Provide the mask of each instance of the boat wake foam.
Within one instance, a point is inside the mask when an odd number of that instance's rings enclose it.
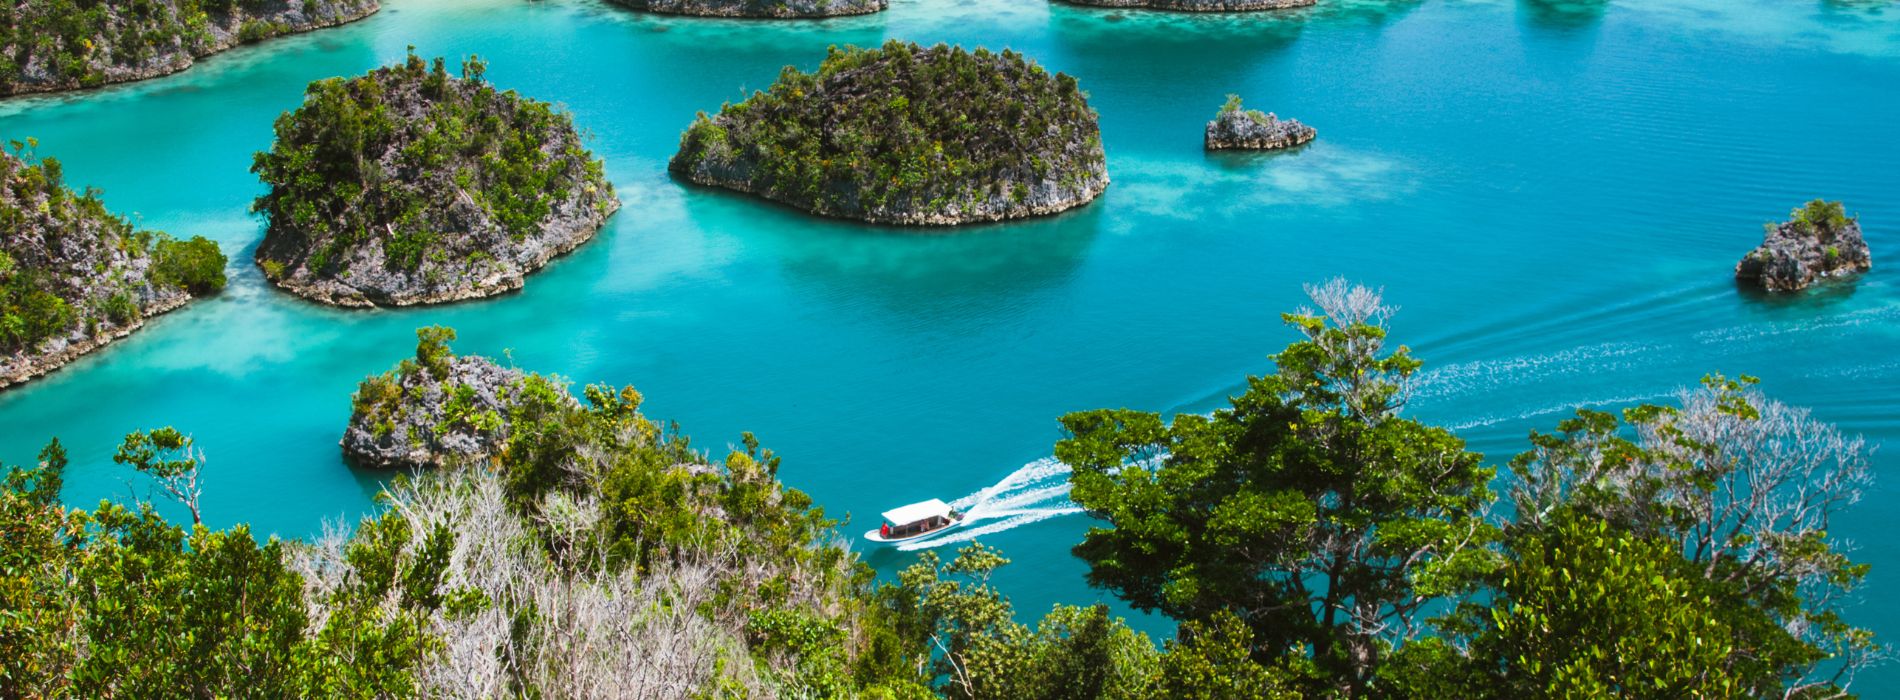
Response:
[[[914,551],[961,543],[1032,523],[1083,511],[1068,498],[1070,467],[1053,458],[1044,458],[1026,464],[994,484],[951,502],[951,506],[964,514],[963,526],[941,537],[896,545],[900,551]]]

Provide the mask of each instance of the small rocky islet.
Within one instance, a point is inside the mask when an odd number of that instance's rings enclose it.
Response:
[[[1237,95],[1229,95],[1226,102],[1214,119],[1205,126],[1204,142],[1206,150],[1278,150],[1296,147],[1309,142],[1316,137],[1316,130],[1295,119],[1280,120],[1275,114],[1245,109]]]
[[[1209,13],[1259,11],[1291,9],[1316,5],[1318,0],[1061,0],[1075,5],[1110,8],[1133,8],[1188,12],[1205,12]]]
[[[363,380],[352,399],[352,413],[340,444],[346,459],[355,464],[378,467],[421,468],[477,463],[494,455],[509,438],[509,415],[533,376],[514,368],[505,368],[487,357],[453,355],[448,344],[456,336],[450,328],[432,327],[419,329],[416,357],[402,361],[394,370]],[[554,400],[568,405],[575,402],[565,389],[542,380],[533,390],[539,393],[554,391]]]
[[[1789,221],[1766,224],[1763,243],[1740,260],[1735,268],[1735,276],[1739,283],[1772,292],[1798,291],[1822,280],[1865,271],[1871,269],[1871,256],[1857,217],[1847,216],[1842,203],[1816,199],[1792,211]]]
[[[891,41],[876,49],[833,48],[814,74],[787,67],[771,87],[710,117],[702,113],[684,134],[668,169],[686,181],[747,192],[820,215],[884,224],[950,225],[1052,214],[1090,202],[1110,184],[1096,115],[1073,76],[1046,71],[1019,53]]]
[[[390,371],[364,379],[352,397],[352,411],[339,444],[346,461],[354,465],[379,468],[429,469],[488,464],[500,458],[514,436],[517,421],[533,424],[583,411],[606,411],[620,418],[632,418],[643,399],[631,386],[615,389],[605,384],[585,387],[583,404],[560,378],[503,366],[487,356],[455,355],[449,343],[457,337],[452,328],[433,326],[418,329],[415,357],[404,359]],[[660,435],[653,425],[637,420],[645,435],[619,435],[619,439],[634,437],[644,441]],[[707,465],[682,461],[674,465],[694,474],[713,473]]]
[[[609,0],[614,3],[634,10],[663,14],[715,17],[789,19],[808,19],[869,14],[888,9],[888,0]]]
[[[241,45],[278,36],[344,24],[378,12],[380,0],[143,0],[136,2],[85,0],[32,0],[8,3],[0,13],[0,97],[98,87],[170,74],[189,68],[195,60]]]
[[[463,63],[461,77],[452,77],[440,57],[431,64],[411,53],[405,62],[350,79],[327,79],[310,84],[302,107],[279,118],[272,151],[257,154],[253,169],[270,188],[252,207],[267,219],[267,232],[254,257],[268,280],[283,290],[326,304],[354,307],[430,304],[491,296],[523,287],[525,276],[589,240],[620,205],[598,159],[585,149],[570,116],[543,102],[496,90],[483,79],[485,64],[473,56]]]
[[[27,382],[142,328],[146,320],[183,306],[197,297],[218,293],[224,288],[226,258],[215,243],[199,236],[183,241],[159,232],[138,229],[126,219],[109,213],[93,188],[75,192],[63,183],[63,170],[56,158],[34,159],[29,144],[16,144],[16,153],[0,153],[0,389]]]

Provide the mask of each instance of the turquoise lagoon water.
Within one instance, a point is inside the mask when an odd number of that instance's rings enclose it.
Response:
[[[1451,426],[1499,464],[1571,409],[1661,398],[1710,371],[1759,374],[1772,394],[1883,443],[1900,439],[1900,277],[1891,261],[1900,242],[1900,4],[1833,1],[1644,0],[1640,2],[1324,0],[1319,8],[1280,14],[1206,17],[1083,9],[1031,0],[898,0],[883,14],[807,24],[645,17],[593,0],[387,0],[384,12],[357,24],[222,54],[176,76],[77,96],[0,102],[0,138],[35,136],[75,182],[103,187],[109,205],[161,230],[214,237],[233,257],[231,288],[51,377],[0,395],[0,461],[26,463],[49,436],[60,436],[76,458],[65,496],[74,505],[144,493],[108,456],[125,431],[171,424],[195,434],[209,457],[205,508],[213,525],[253,522],[261,532],[302,537],[366,511],[386,474],[346,468],[336,450],[354,383],[409,354],[416,326],[443,323],[460,329],[459,351],[510,356],[520,367],[640,387],[654,416],[678,420],[702,447],[721,451],[749,429],[786,457],[782,478],[864,528],[882,508],[924,498],[987,494],[977,533],[1017,561],[999,579],[1025,612],[1110,598],[1084,585],[1084,566],[1067,553],[1088,522],[1064,511],[1060,474],[1045,463],[1062,412],[1097,407],[1208,411],[1293,337],[1277,317],[1302,303],[1301,284],[1339,275],[1380,287],[1402,308],[1394,332],[1430,364],[1414,414]],[[504,299],[418,310],[356,312],[324,309],[269,290],[248,260],[262,230],[245,208],[260,188],[247,169],[277,114],[298,104],[304,83],[396,61],[412,43],[422,55],[484,55],[494,83],[565,105],[588,132],[627,205],[595,240]],[[1055,218],[953,231],[901,231],[822,220],[725,192],[679,186],[662,169],[692,115],[767,85],[783,65],[815,66],[828,44],[874,44],[889,38],[1014,48],[1080,79],[1101,116],[1113,185],[1097,203]],[[1841,199],[1862,216],[1880,268],[1856,281],[1784,299],[1739,292],[1729,278],[1733,261],[1759,241],[1761,223],[1816,195]],[[1890,639],[1900,638],[1900,541],[1887,535],[1900,498],[1900,464],[1891,448],[1876,455],[1881,483],[1838,528],[1876,568],[1854,615]],[[1320,140],[1299,152],[1266,156],[1203,154],[1201,127],[1227,93],[1318,126]],[[1900,667],[1883,668],[1859,687],[1872,696],[1900,693]],[[888,573],[916,555],[884,550],[869,560]]]

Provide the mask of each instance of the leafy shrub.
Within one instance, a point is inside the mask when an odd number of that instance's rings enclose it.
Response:
[[[166,237],[159,238],[155,247],[155,273],[158,280],[181,287],[196,295],[216,294],[226,286],[225,266],[227,259],[215,243],[200,236],[182,241]]]
[[[1852,219],[1845,214],[1843,203],[1836,201],[1832,202],[1816,199],[1791,212],[1791,223],[1801,232],[1812,235],[1817,235],[1825,239],[1831,239],[1834,234],[1846,228]]]
[[[108,319],[117,325],[123,326],[137,319],[139,310],[131,295],[125,292],[121,291],[108,298],[102,308]]]

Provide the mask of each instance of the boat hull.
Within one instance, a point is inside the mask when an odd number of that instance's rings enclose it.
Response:
[[[925,532],[905,537],[890,538],[882,536],[879,530],[871,530],[864,533],[863,537],[870,542],[881,545],[892,545],[927,540],[940,536],[944,533],[957,529],[963,525],[963,521],[960,519],[945,526]]]

